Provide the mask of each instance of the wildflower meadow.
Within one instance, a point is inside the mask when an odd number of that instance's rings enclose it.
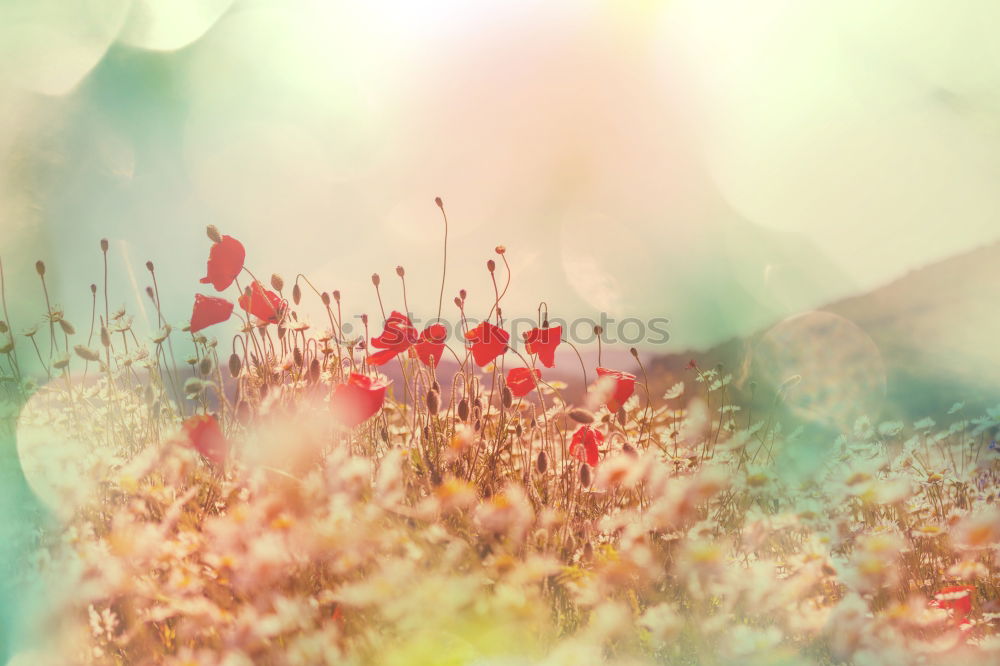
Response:
[[[93,243],[106,268],[78,290],[73,319],[49,298],[47,264],[38,260],[35,276],[3,274],[2,356],[5,453],[28,487],[4,520],[13,522],[4,641],[19,646],[10,664],[316,665],[321,664],[569,664],[988,664],[1000,660],[1000,457],[995,440],[1000,409],[970,415],[956,404],[941,421],[880,421],[862,417],[834,440],[805,442],[825,456],[813,475],[790,477],[777,464],[781,452],[804,438],[776,412],[752,413],[733,398],[728,370],[694,361],[662,391],[634,348],[604,366],[605,347],[578,349],[540,303],[534,327],[512,341],[503,297],[514,278],[502,244],[485,261],[491,293],[456,292],[449,279],[446,203],[436,198],[443,244],[442,280],[436,302],[409,302],[406,269],[370,277],[380,309],[363,315],[352,310],[352,294],[326,290],[306,275],[280,277],[254,261],[255,248],[212,226],[193,250],[206,258],[205,276],[190,275],[190,311],[161,308],[157,276],[170,269],[170,256],[148,262],[143,287],[159,329],[151,338],[135,334],[132,314],[109,303],[108,242]],[[12,290],[36,292],[37,313],[33,321],[11,321],[6,299]],[[346,333],[345,320],[358,314],[364,330]],[[575,380],[551,379],[559,369]]]

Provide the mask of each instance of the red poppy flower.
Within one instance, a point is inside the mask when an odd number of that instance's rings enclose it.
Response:
[[[207,275],[199,281],[204,284],[212,284],[217,291],[222,291],[229,287],[242,270],[245,258],[245,250],[243,245],[237,240],[230,236],[222,236],[221,241],[213,244],[210,250],[207,266]]]
[[[509,371],[506,379],[506,383],[512,394],[516,397],[522,397],[528,394],[532,390],[536,388],[536,380],[542,376],[538,369],[532,370],[520,366]]]
[[[240,306],[243,310],[260,319],[272,323],[279,323],[286,304],[275,292],[268,290],[258,281],[254,281],[244,292],[238,300]]]
[[[379,366],[384,364],[400,353],[406,350],[420,339],[418,334],[412,323],[407,316],[394,310],[387,319],[382,335],[371,339],[371,346],[383,350],[370,355],[367,359],[369,364]]]
[[[386,380],[372,377],[358,373],[351,373],[346,383],[337,385],[334,389],[331,401],[331,408],[337,421],[346,427],[352,428],[362,423],[377,413],[384,403],[386,387],[390,383]]]
[[[554,365],[554,355],[556,347],[561,343],[561,326],[555,326],[542,329],[535,328],[525,334],[524,338],[527,352],[533,354],[537,354],[538,358],[545,367],[552,368]]]
[[[472,342],[470,347],[476,364],[482,367],[488,364],[506,351],[509,334],[501,328],[484,321],[465,335],[466,339]]]
[[[582,462],[585,462],[592,467],[598,465],[598,448],[604,441],[604,436],[600,431],[593,427],[584,425],[579,427],[572,437],[569,450],[569,454]]]
[[[962,623],[971,611],[972,607],[972,595],[976,588],[970,585],[948,586],[938,591],[935,599],[929,602],[929,606],[939,608],[953,610],[956,623]]]
[[[598,367],[596,370],[601,382],[608,382],[609,387],[608,392],[609,396],[606,401],[608,409],[612,412],[617,412],[628,398],[633,394],[636,380],[636,376],[629,373]]]
[[[229,444],[222,432],[217,420],[213,415],[205,414],[198,414],[185,420],[182,425],[188,444],[208,460],[217,465],[223,465],[228,455],[229,449]]]
[[[420,340],[413,347],[415,352],[422,364],[429,366],[438,366],[445,346],[445,341],[447,337],[447,329],[442,324],[432,324],[424,329],[420,336]]]
[[[235,305],[225,299],[196,294],[190,324],[190,331],[194,333],[212,325],[226,321],[231,315]]]

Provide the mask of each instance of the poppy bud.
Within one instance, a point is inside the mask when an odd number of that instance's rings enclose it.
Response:
[[[634,458],[638,457],[638,453],[634,447],[628,443],[624,443],[622,449],[624,454],[630,457]]]
[[[548,457],[546,452],[543,450],[539,452],[536,461],[536,469],[539,474],[545,474],[548,468]]]
[[[575,421],[582,424],[590,424],[594,422],[594,415],[590,411],[580,408],[575,408],[568,411],[568,416]]]
[[[242,367],[242,363],[240,358],[238,354],[232,353],[229,359],[229,370],[232,377],[236,378],[240,373]]]
[[[328,292],[322,292],[321,297],[322,303],[323,301],[324,306],[329,306],[331,302],[330,296]]]
[[[461,308],[463,304],[463,302],[459,297],[455,297],[454,299],[454,303],[455,303],[457,307]]]
[[[623,407],[617,410],[616,415],[617,420],[620,426],[624,426],[626,422],[626,414]]]
[[[440,405],[440,397],[437,391],[433,390],[433,389],[426,394],[426,406],[430,415],[435,415],[438,413]]]
[[[199,370],[202,375],[206,376],[210,374],[213,368],[213,363],[210,357],[205,356],[207,357],[203,357],[199,363]]]
[[[296,346],[293,350],[293,360],[296,366],[302,367],[303,363],[303,356],[300,348]]]
[[[341,298],[341,294],[339,290],[334,290],[332,293],[333,298],[335,302],[339,303]]]
[[[402,278],[403,277],[405,276],[405,272],[404,268],[400,265],[399,264],[396,268],[396,272],[398,276]]]
[[[378,288],[380,284],[380,277],[377,273],[373,273],[371,277],[372,282],[375,287]]]
[[[520,438],[523,434],[523,428],[520,422],[518,422],[515,426],[515,432],[516,436]]]
[[[585,463],[582,463],[579,470],[579,477],[580,483],[582,487],[589,487],[591,482],[592,475],[591,474],[591,469],[589,465]]]
[[[152,261],[146,261],[145,265],[148,271],[152,273],[154,272],[154,265]]]
[[[496,267],[495,262],[495,261],[491,259],[487,261],[487,268],[490,273],[494,272]]]
[[[64,319],[60,319],[59,324],[63,332],[67,335],[71,335],[75,334],[75,329],[70,322]]]
[[[457,411],[458,416],[461,421],[466,421],[469,416],[469,404],[467,398],[462,398],[458,404]]]
[[[35,263],[36,271],[40,276],[44,277],[46,269],[45,265],[43,261],[40,260]]]
[[[319,380],[321,372],[321,365],[319,359],[315,358],[310,362],[309,375],[309,380],[313,382],[317,382]]]
[[[277,329],[277,334],[279,341],[284,339],[283,338],[285,337],[287,328],[283,326],[278,326]]]
[[[636,358],[638,358],[638,352],[636,348],[634,347],[630,347],[629,351],[632,356]]]
[[[434,381],[433,381],[431,386],[432,390],[436,391],[440,393],[440,385],[436,380]]]
[[[97,285],[93,283],[90,285],[90,289],[92,294],[96,294],[97,290]]]
[[[56,359],[53,363],[53,369],[63,369],[67,367],[69,363],[70,358],[68,354],[66,354]]]
[[[284,282],[281,276],[275,273],[270,277],[270,282],[273,289],[280,292],[283,288]]]
[[[542,328],[548,328],[549,326],[549,322],[547,318],[543,320],[542,324]]]
[[[509,387],[504,386],[502,393],[502,403],[505,408],[510,408],[513,403],[513,395]]]
[[[83,345],[76,345],[74,348],[76,354],[85,360],[93,362],[97,362],[100,360],[100,356],[98,352]]]
[[[292,295],[294,305],[299,305],[301,298],[301,289],[297,283],[293,285]]]
[[[594,331],[595,335],[599,336],[603,334],[603,328],[599,325],[595,325],[594,327]]]
[[[443,202],[441,197],[437,196],[434,200],[435,204],[440,208],[443,208]]]
[[[111,341],[109,332],[106,326],[102,325],[100,332],[100,337],[102,345],[107,348],[111,345]]]
[[[463,288],[464,289],[460,289],[459,294],[460,299],[464,302],[466,300],[467,296],[467,291]]]
[[[0,320],[0,334],[8,332],[9,328],[6,322],[2,320]]]
[[[496,246],[495,251],[498,255],[502,255],[505,254],[506,250],[505,246],[501,245],[497,245],[499,246]]]
[[[206,228],[206,232],[209,239],[216,243],[223,241],[221,235],[215,225],[208,225]]]
[[[477,433],[481,430],[482,424],[480,419],[477,419],[474,423],[474,429]]]
[[[152,287],[147,286],[145,290],[146,292],[148,297],[155,303],[155,293]]]
[[[594,555],[594,550],[592,545],[589,541],[585,543],[581,553],[581,559],[585,562],[589,562],[593,559]]]

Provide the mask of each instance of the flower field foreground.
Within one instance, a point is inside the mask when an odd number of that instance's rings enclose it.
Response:
[[[563,400],[562,385],[545,380],[558,344],[568,344],[541,313],[522,355],[509,345],[501,303],[509,276],[503,247],[487,265],[495,286],[484,321],[471,325],[464,291],[454,298],[465,346],[451,344],[439,321],[418,331],[404,302],[368,319],[364,336],[345,336],[340,293],[319,292],[301,275],[289,286],[277,274],[266,284],[249,273],[242,243],[211,228],[207,270],[185,331],[167,325],[150,262],[150,296],[162,327],[151,341],[138,339],[125,312],[111,312],[92,286],[93,326],[78,331],[47,299],[43,324],[25,332],[12,330],[5,307],[2,337],[7,403],[17,405],[3,425],[17,432],[19,460],[32,489],[51,514],[12,576],[38,610],[29,620],[39,644],[24,647],[11,664],[457,664],[980,664],[1000,662],[1000,510],[997,499],[1000,459],[991,437],[1000,423],[1000,409],[938,428],[929,419],[914,424],[857,422],[852,435],[816,445],[836,452],[814,479],[789,481],[774,467],[775,454],[798,435],[766,414],[753,418],[728,401],[723,373],[691,366],[684,381],[665,395],[650,395],[643,366],[580,369],[590,388],[582,405]],[[313,328],[296,310],[308,296],[322,304],[328,328]],[[211,338],[212,329],[237,316],[243,324],[231,341]],[[39,362],[45,384],[39,389],[27,375],[29,355]],[[192,344],[193,356],[176,363],[181,344]],[[399,370],[395,382],[379,371],[388,366]]]

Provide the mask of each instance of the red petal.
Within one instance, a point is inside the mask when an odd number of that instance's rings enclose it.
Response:
[[[188,444],[213,463],[219,465],[223,465],[228,456],[229,444],[223,434],[216,418],[207,414],[198,414],[184,421],[182,426],[188,439]]]
[[[335,387],[332,398],[331,407],[335,419],[346,427],[352,428],[362,423],[377,413],[384,403],[385,393],[388,382],[358,373],[351,373],[347,382]]]
[[[196,294],[190,324],[190,331],[194,333],[212,325],[225,321],[230,317],[234,307],[232,303],[225,299]]]
[[[216,290],[221,291],[227,288],[232,283],[242,270],[245,258],[245,249],[239,241],[227,235],[222,237],[221,241],[213,244],[210,250],[207,266],[207,275],[199,281],[205,284],[212,284]]]

